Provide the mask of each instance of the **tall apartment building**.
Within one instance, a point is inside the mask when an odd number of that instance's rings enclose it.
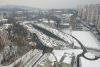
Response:
[[[78,6],[77,8],[78,12],[78,16],[81,17],[82,17],[82,16],[83,12],[82,14],[83,10],[83,6],[79,5]]]
[[[78,9],[78,15],[81,19],[86,21],[88,24],[91,23],[92,23],[98,26],[98,24],[99,18],[98,18],[100,14],[100,4],[95,4],[97,5],[93,5],[79,6]]]
[[[99,14],[97,23],[97,27],[100,31],[100,16]]]
[[[70,18],[69,23],[72,30],[75,30],[76,28],[76,16],[74,15],[73,14]]]

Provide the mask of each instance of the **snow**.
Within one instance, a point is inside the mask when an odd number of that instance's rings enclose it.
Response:
[[[72,35],[78,39],[83,45],[89,48],[98,49],[100,49],[99,42],[98,41],[92,33],[88,31],[74,31],[73,30]],[[77,45],[76,41],[75,44],[76,45]]]
[[[2,21],[6,22],[8,19],[2,19]]]
[[[3,24],[3,25],[6,29],[10,26],[12,26],[12,24]]]
[[[50,47],[54,47],[51,45],[57,45],[55,44],[54,44],[52,39],[45,35],[41,32],[33,28],[31,24],[28,24],[28,25],[24,23],[23,26],[27,28],[31,33],[36,33],[39,38],[44,45]],[[41,36],[41,37],[40,38],[40,36]]]
[[[55,23],[55,21],[51,20],[50,19],[49,23]]]
[[[81,40],[81,43],[85,46],[89,48],[98,49],[100,49],[99,43],[95,37],[91,32],[87,31],[72,31],[72,35],[78,39],[80,42]],[[69,50],[53,50],[54,55],[56,56],[58,61],[60,61],[61,57],[66,53],[68,53],[69,56],[65,57],[64,61],[62,62],[70,64],[71,60],[71,55],[69,55],[74,53],[75,56],[80,55],[78,54],[82,53],[82,50],[80,49],[71,49]],[[33,33],[35,32],[39,37],[40,40],[47,46],[52,47],[52,45],[56,46],[57,45],[54,40],[45,35],[41,32],[35,29],[30,25],[32,24],[29,25],[28,23],[28,25],[24,23],[24,26],[27,27],[28,30]],[[82,58],[81,59],[82,67],[93,67],[91,66],[99,67],[100,63],[100,59],[99,59],[95,61],[90,61],[86,59]],[[68,41],[69,39],[70,41],[71,37],[68,37],[67,34],[65,34],[57,30],[50,28],[46,26],[44,26],[40,24],[41,25],[37,25],[42,27],[45,28],[51,32],[64,39]],[[48,58],[48,59],[53,62],[56,61],[53,55],[51,53],[49,57]],[[86,53],[88,54],[85,54],[85,56],[92,58],[94,58],[94,55],[90,53]],[[74,41],[76,46],[80,46],[79,47],[81,46],[75,41]]]
[[[41,24],[36,24],[36,25],[46,29],[47,30],[51,32],[61,38],[64,39],[64,40],[70,42],[68,43],[72,43],[71,39],[72,38],[67,35],[57,30],[45,25]]]
[[[95,58],[95,55],[93,53],[89,53],[89,52],[85,54],[85,56],[92,59],[93,58]]]
[[[55,23],[55,21],[51,20],[48,21],[47,19],[43,19],[41,20],[45,23]]]
[[[65,58],[63,62],[69,64],[70,64],[71,60],[72,61],[71,57],[72,59],[71,55],[74,54],[77,58],[77,54],[78,55],[83,52],[82,51],[81,49],[72,49],[68,50],[53,50],[53,52],[59,62],[61,58],[64,54],[64,53],[68,53],[68,54]],[[81,67],[99,67],[100,65],[100,59],[93,61],[88,60],[82,57],[80,58],[81,62]],[[56,61],[53,55],[51,53],[50,56],[47,58],[52,62]],[[87,53],[86,56],[88,56],[90,58],[94,58],[94,55],[90,53]]]
[[[81,67],[100,67],[100,59],[93,61],[88,60],[82,57],[81,60]]]
[[[64,54],[67,54],[63,62],[66,63],[70,64],[72,57],[73,53],[76,57],[77,55],[82,53],[82,50],[78,49],[71,49],[67,50],[53,50],[53,52],[59,62],[61,58]],[[48,57],[50,61],[54,62],[55,61],[56,61],[53,55],[51,53],[49,57]]]
[[[61,14],[64,16],[68,18],[69,18],[74,14]]]
[[[43,20],[44,23],[48,23],[48,20]]]
[[[60,23],[60,25],[64,25],[69,26],[69,23]]]

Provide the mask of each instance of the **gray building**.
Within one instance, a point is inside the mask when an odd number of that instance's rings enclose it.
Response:
[[[100,16],[99,14],[98,19],[97,27],[100,31]]]

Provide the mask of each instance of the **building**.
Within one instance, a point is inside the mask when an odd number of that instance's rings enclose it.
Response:
[[[3,16],[0,12],[0,20],[3,19]]]
[[[89,27],[91,24],[95,26],[96,29],[100,30],[100,4],[93,4],[95,5],[92,4],[90,5],[82,6],[78,6],[77,11],[78,9],[78,15],[81,19],[81,20],[86,22]]]
[[[98,15],[100,11],[100,4],[95,4],[97,5],[92,5],[80,6],[78,8],[78,16],[83,20],[87,21],[89,23],[96,23],[94,22],[98,23],[97,22]]]
[[[100,16],[99,14],[97,23],[97,27],[100,31]]]
[[[74,15],[73,14],[70,18],[70,22],[69,23],[72,30],[75,30],[76,28],[76,16]]]

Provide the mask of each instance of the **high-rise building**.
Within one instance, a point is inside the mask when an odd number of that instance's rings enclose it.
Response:
[[[72,30],[75,30],[76,28],[76,16],[74,15],[73,14],[70,18],[70,23],[69,23]]]
[[[85,21],[89,24],[90,23],[96,24],[97,26],[98,22],[98,17],[100,13],[100,4],[95,4],[97,5],[93,5],[79,6],[78,9],[78,15],[81,19]]]
[[[100,31],[100,16],[99,14],[98,19],[97,27]]]
[[[82,17],[83,6],[79,5],[77,8],[78,12],[78,16],[81,17]]]

